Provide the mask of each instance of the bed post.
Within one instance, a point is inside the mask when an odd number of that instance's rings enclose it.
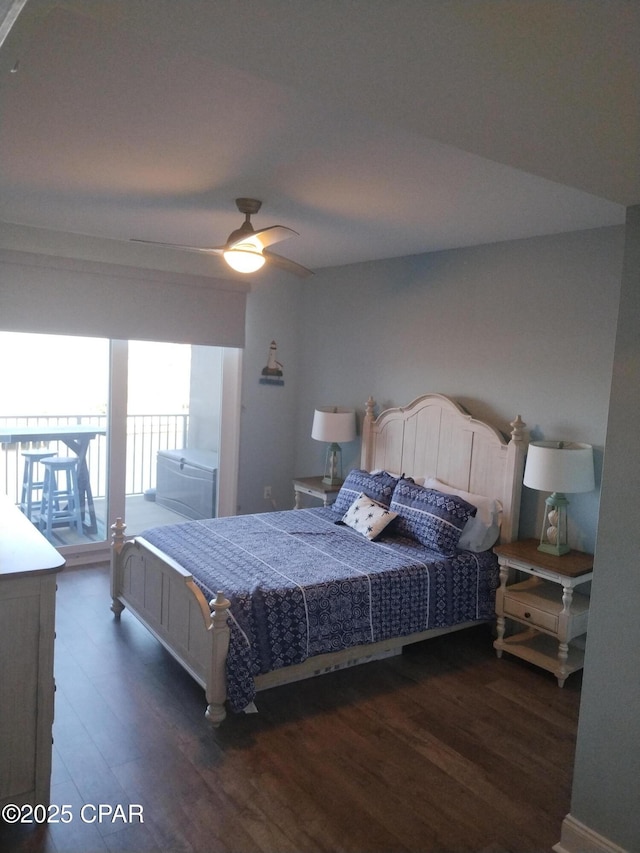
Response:
[[[117,518],[115,522],[111,527],[112,535],[111,560],[110,572],[111,574],[111,592],[112,600],[111,609],[118,619],[124,609],[124,604],[119,600],[118,595],[120,571],[119,561],[121,553],[125,543],[125,535],[126,525],[122,518]]]
[[[230,602],[221,591],[218,591],[216,598],[210,602],[212,620],[210,629],[212,633],[212,647],[209,670],[206,688],[206,696],[208,704],[205,716],[216,728],[226,718],[225,702],[226,698],[226,661],[230,637],[230,629],[228,623],[228,613]]]
[[[375,400],[370,396],[366,402],[362,430],[361,468],[367,471],[371,470],[373,459],[372,426],[375,419],[374,413],[375,405]]]
[[[524,464],[528,446],[528,432],[526,428],[526,424],[518,413],[511,425],[510,441],[507,448],[508,461],[505,486],[508,494],[512,496],[508,512],[503,519],[500,541],[505,542],[515,541],[518,537],[520,509]]]

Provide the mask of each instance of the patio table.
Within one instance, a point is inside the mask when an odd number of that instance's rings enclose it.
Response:
[[[87,533],[97,533],[97,522],[86,457],[90,442],[97,436],[106,434],[106,428],[91,424],[68,424],[66,425],[37,425],[33,426],[9,425],[0,426],[0,444],[28,443],[33,442],[62,441],[78,458],[78,485],[80,493],[80,504],[83,521],[83,526]],[[84,520],[88,512],[88,521]]]

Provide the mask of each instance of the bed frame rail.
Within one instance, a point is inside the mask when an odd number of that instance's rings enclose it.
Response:
[[[227,613],[230,603],[221,591],[209,604],[190,573],[143,539],[126,537],[126,523],[119,517],[111,527],[112,535],[111,608],[117,618],[128,608],[205,690],[207,701],[206,717],[216,726],[225,718],[226,682],[225,662],[229,643]]]

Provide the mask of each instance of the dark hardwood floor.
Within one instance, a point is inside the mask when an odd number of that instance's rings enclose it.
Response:
[[[111,615],[107,568],[64,570],[59,579],[55,668],[57,685],[51,803],[70,806],[73,821],[36,828],[0,828],[0,850],[10,853],[21,851],[195,851],[205,853],[220,851],[337,851],[418,851],[422,853],[531,853],[549,850],[559,840],[561,823],[569,807],[581,674],[573,674],[561,690],[551,675],[511,658],[496,659],[488,628],[483,627],[409,647],[402,656],[259,694],[259,715],[232,716],[216,731],[204,720],[204,692],[126,611],[119,623]],[[95,821],[99,804],[123,807],[114,820]],[[122,822],[131,804],[142,807],[143,821]]]

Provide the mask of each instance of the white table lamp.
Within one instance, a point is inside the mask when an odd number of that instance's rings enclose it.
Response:
[[[567,540],[567,511],[568,501],[564,493],[575,493],[592,491],[595,487],[593,457],[593,449],[591,445],[571,442],[553,441],[538,441],[529,444],[523,482],[525,486],[541,491],[552,492],[545,502],[546,508],[540,539],[539,550],[559,556],[568,553],[570,549]]]
[[[315,410],[312,428],[312,439],[329,443],[327,451],[323,483],[334,486],[342,483],[342,467],[340,443],[353,441],[356,437],[355,411],[338,407],[323,407]]]

